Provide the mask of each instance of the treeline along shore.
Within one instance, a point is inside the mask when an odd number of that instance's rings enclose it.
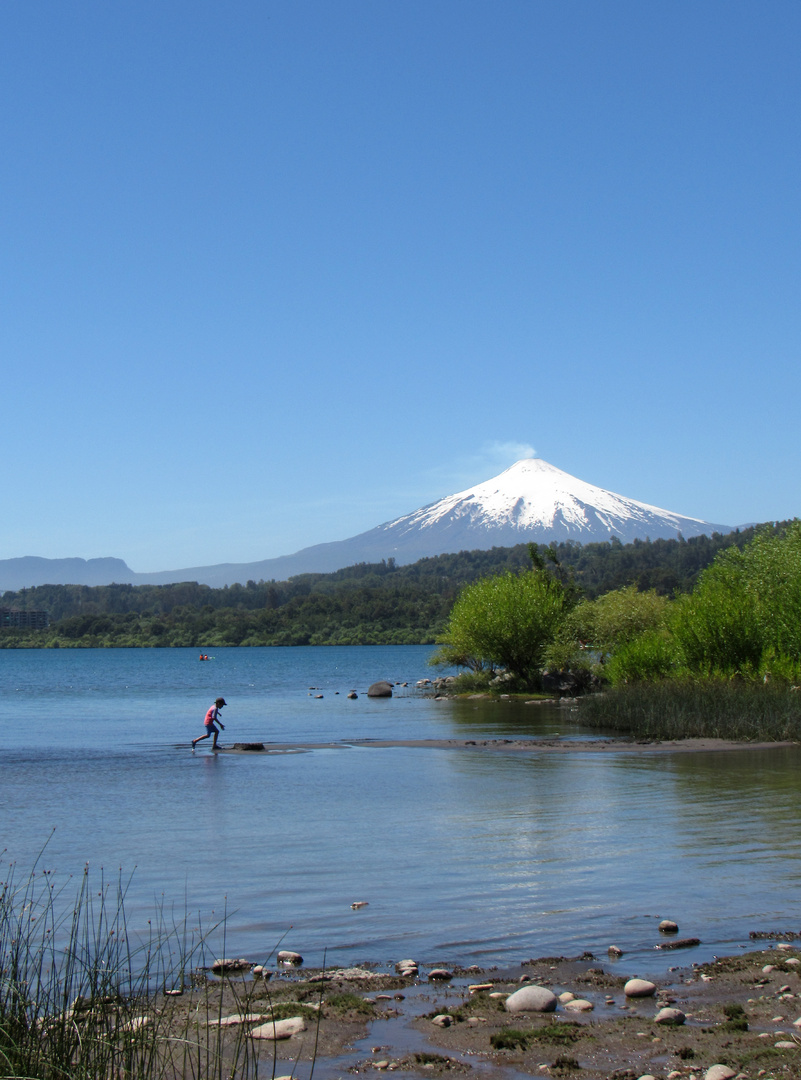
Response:
[[[262,581],[216,589],[193,582],[158,586],[108,585],[104,586],[46,585],[3,594],[0,606],[15,610],[47,610],[50,624],[46,629],[0,628],[0,648],[80,647],[187,647],[400,644],[432,644],[445,629],[453,605],[463,587],[491,575],[526,572],[531,566],[528,544],[485,551],[467,551],[427,558],[406,566],[397,566],[392,559],[376,564],[360,564],[329,574],[303,574],[284,582]],[[725,549],[748,545],[758,529],[781,531],[786,522],[722,533],[685,539],[581,544],[574,542],[552,543],[547,549],[571,576],[577,590],[589,600],[626,586],[665,595],[690,592],[704,569]]]

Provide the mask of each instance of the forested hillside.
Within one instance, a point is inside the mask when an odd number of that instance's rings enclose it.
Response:
[[[61,585],[44,586],[3,594],[0,604],[4,608],[49,611],[50,629],[37,631],[8,629],[0,631],[0,647],[85,646],[186,646],[206,649],[224,645],[366,644],[433,642],[443,627],[461,587],[488,575],[531,567],[527,544],[459,553],[424,559],[407,566],[396,566],[392,560],[376,564],[361,564],[328,574],[304,574],[284,582],[254,582],[217,589],[195,583],[154,586],[111,585],[94,587]],[[733,546],[743,547],[754,536],[754,527],[726,535],[668,540],[580,544],[573,542],[550,545],[564,575],[571,575],[578,589],[589,599],[631,583],[641,590],[654,589],[665,595],[689,591],[720,550]]]

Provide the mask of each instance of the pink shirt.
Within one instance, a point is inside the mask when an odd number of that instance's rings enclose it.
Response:
[[[210,707],[205,716],[204,725],[209,726],[218,720],[219,711],[216,705]]]

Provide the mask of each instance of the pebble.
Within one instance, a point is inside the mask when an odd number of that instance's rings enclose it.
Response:
[[[684,1024],[686,1017],[684,1013],[679,1009],[670,1007],[666,1007],[659,1010],[655,1017],[654,1022],[658,1024],[677,1026]]]
[[[793,947],[790,943],[781,942],[777,944],[776,949],[782,951],[791,951]]]
[[[555,1010],[558,1000],[555,994],[545,987],[529,984],[516,991],[507,997],[505,1004],[506,1011],[515,1013],[520,1012],[551,1012]]]
[[[453,974],[450,970],[443,968],[435,968],[428,973],[428,979],[432,981],[448,981],[453,978]]]
[[[732,1080],[737,1075],[735,1070],[723,1064],[715,1064],[705,1071],[704,1080]]]
[[[767,974],[772,973],[775,969],[775,965],[768,964],[762,967],[762,973]]]
[[[784,1049],[798,1049],[798,1045],[795,1041],[783,1040],[774,1044],[775,1048]]]
[[[475,984],[468,985],[468,990],[471,994],[474,993],[491,991],[494,984],[490,982],[489,983]]]
[[[791,967],[797,967],[801,966],[801,960],[796,957],[792,957],[784,961],[785,965]]]
[[[571,992],[567,991],[558,995],[560,1003],[565,1004],[574,1000],[576,996]]]
[[[656,993],[657,987],[653,982],[638,978],[634,978],[627,981],[624,987],[624,993],[626,997],[645,997],[652,996]]]
[[[439,1014],[432,1019],[432,1023],[437,1026],[444,1028],[451,1026],[452,1022],[452,1017],[447,1014]]]
[[[618,947],[614,945],[610,945],[607,951],[610,958],[618,958],[624,955],[622,950]]]
[[[567,1011],[580,1012],[588,1012],[594,1010],[594,1005],[589,1001],[585,999],[573,999],[565,1004],[565,1008]]]
[[[674,920],[665,919],[660,922],[658,928],[661,933],[677,933],[679,929],[678,925]]]
[[[121,1026],[123,1031],[133,1032],[142,1028],[149,1026],[151,1022],[151,1018],[148,1016],[138,1016],[133,1018]]]
[[[395,969],[399,974],[409,976],[416,976],[419,970],[417,962],[411,959],[406,959],[395,964]]]

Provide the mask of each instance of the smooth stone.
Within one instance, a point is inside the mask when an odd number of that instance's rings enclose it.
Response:
[[[432,1023],[443,1028],[451,1026],[452,1022],[452,1017],[447,1014],[439,1014],[432,1019]]]
[[[306,1030],[306,1023],[302,1017],[295,1017],[282,1020],[268,1022],[251,1030],[250,1034],[251,1038],[275,1041],[287,1039]]]
[[[487,992],[492,990],[494,984],[490,982],[491,983],[473,984],[469,985],[468,988],[469,993]]]
[[[774,1044],[774,1048],[785,1049],[798,1049],[798,1044],[793,1041],[782,1040]]]
[[[559,1001],[561,1004],[565,1004],[574,1000],[575,1000],[575,995],[571,992],[567,991],[558,995]]]
[[[644,1074],[637,1079],[639,1080],[656,1080],[655,1076],[651,1074]]]
[[[566,1003],[564,1007],[567,1011],[578,1012],[586,1012],[593,1011],[594,1007],[593,1003],[585,999],[576,998]]]
[[[303,958],[299,953],[287,950],[278,951],[277,960],[280,963],[295,965],[299,965],[303,963]]]
[[[228,959],[224,958],[213,961],[211,969],[213,973],[237,972],[251,969],[251,963],[244,958],[234,959]]]
[[[354,691],[352,691],[347,694],[347,698],[351,700],[358,699],[358,694]]]
[[[211,1028],[216,1027],[226,1028],[247,1023],[262,1023],[268,1020],[270,1016],[257,1013],[248,1013],[246,1014],[234,1014],[226,1017],[218,1018],[214,1018],[208,1021],[207,1026]]]
[[[505,1004],[506,1011],[515,1013],[520,1012],[550,1012],[556,1009],[558,999],[554,993],[545,987],[533,985],[526,985],[513,993],[506,999]]]
[[[790,943],[781,942],[776,945],[777,950],[784,951],[791,951],[793,947]]]
[[[801,966],[801,960],[796,957],[792,957],[783,962],[787,966],[796,967]]]
[[[772,973],[775,969],[775,965],[768,964],[762,967],[762,973],[767,974]]]
[[[684,1013],[678,1008],[666,1007],[659,1010],[655,1017],[654,1022],[658,1024],[677,1026],[684,1024],[686,1017]]]
[[[447,981],[453,979],[453,973],[447,969],[443,968],[432,969],[428,974],[428,979],[434,981]]]
[[[736,1071],[723,1064],[715,1064],[708,1069],[704,1075],[704,1080],[732,1080],[737,1075]]]
[[[658,928],[661,933],[677,933],[679,929],[678,924],[672,920],[666,919],[661,921]]]
[[[374,683],[368,688],[367,695],[369,697],[377,697],[381,698],[388,697],[392,697],[393,691],[392,684],[386,681],[381,680]]]
[[[137,1016],[139,1017],[134,1017],[122,1026],[122,1030],[125,1031],[131,1032],[139,1030],[150,1025],[152,1019],[148,1016]]]
[[[625,997],[646,997],[653,996],[656,992],[657,988],[655,984],[647,980],[638,978],[634,978],[625,983],[624,990]]]
[[[623,956],[623,951],[618,947],[614,945],[609,946],[607,951],[609,956],[612,958],[618,958]]]

